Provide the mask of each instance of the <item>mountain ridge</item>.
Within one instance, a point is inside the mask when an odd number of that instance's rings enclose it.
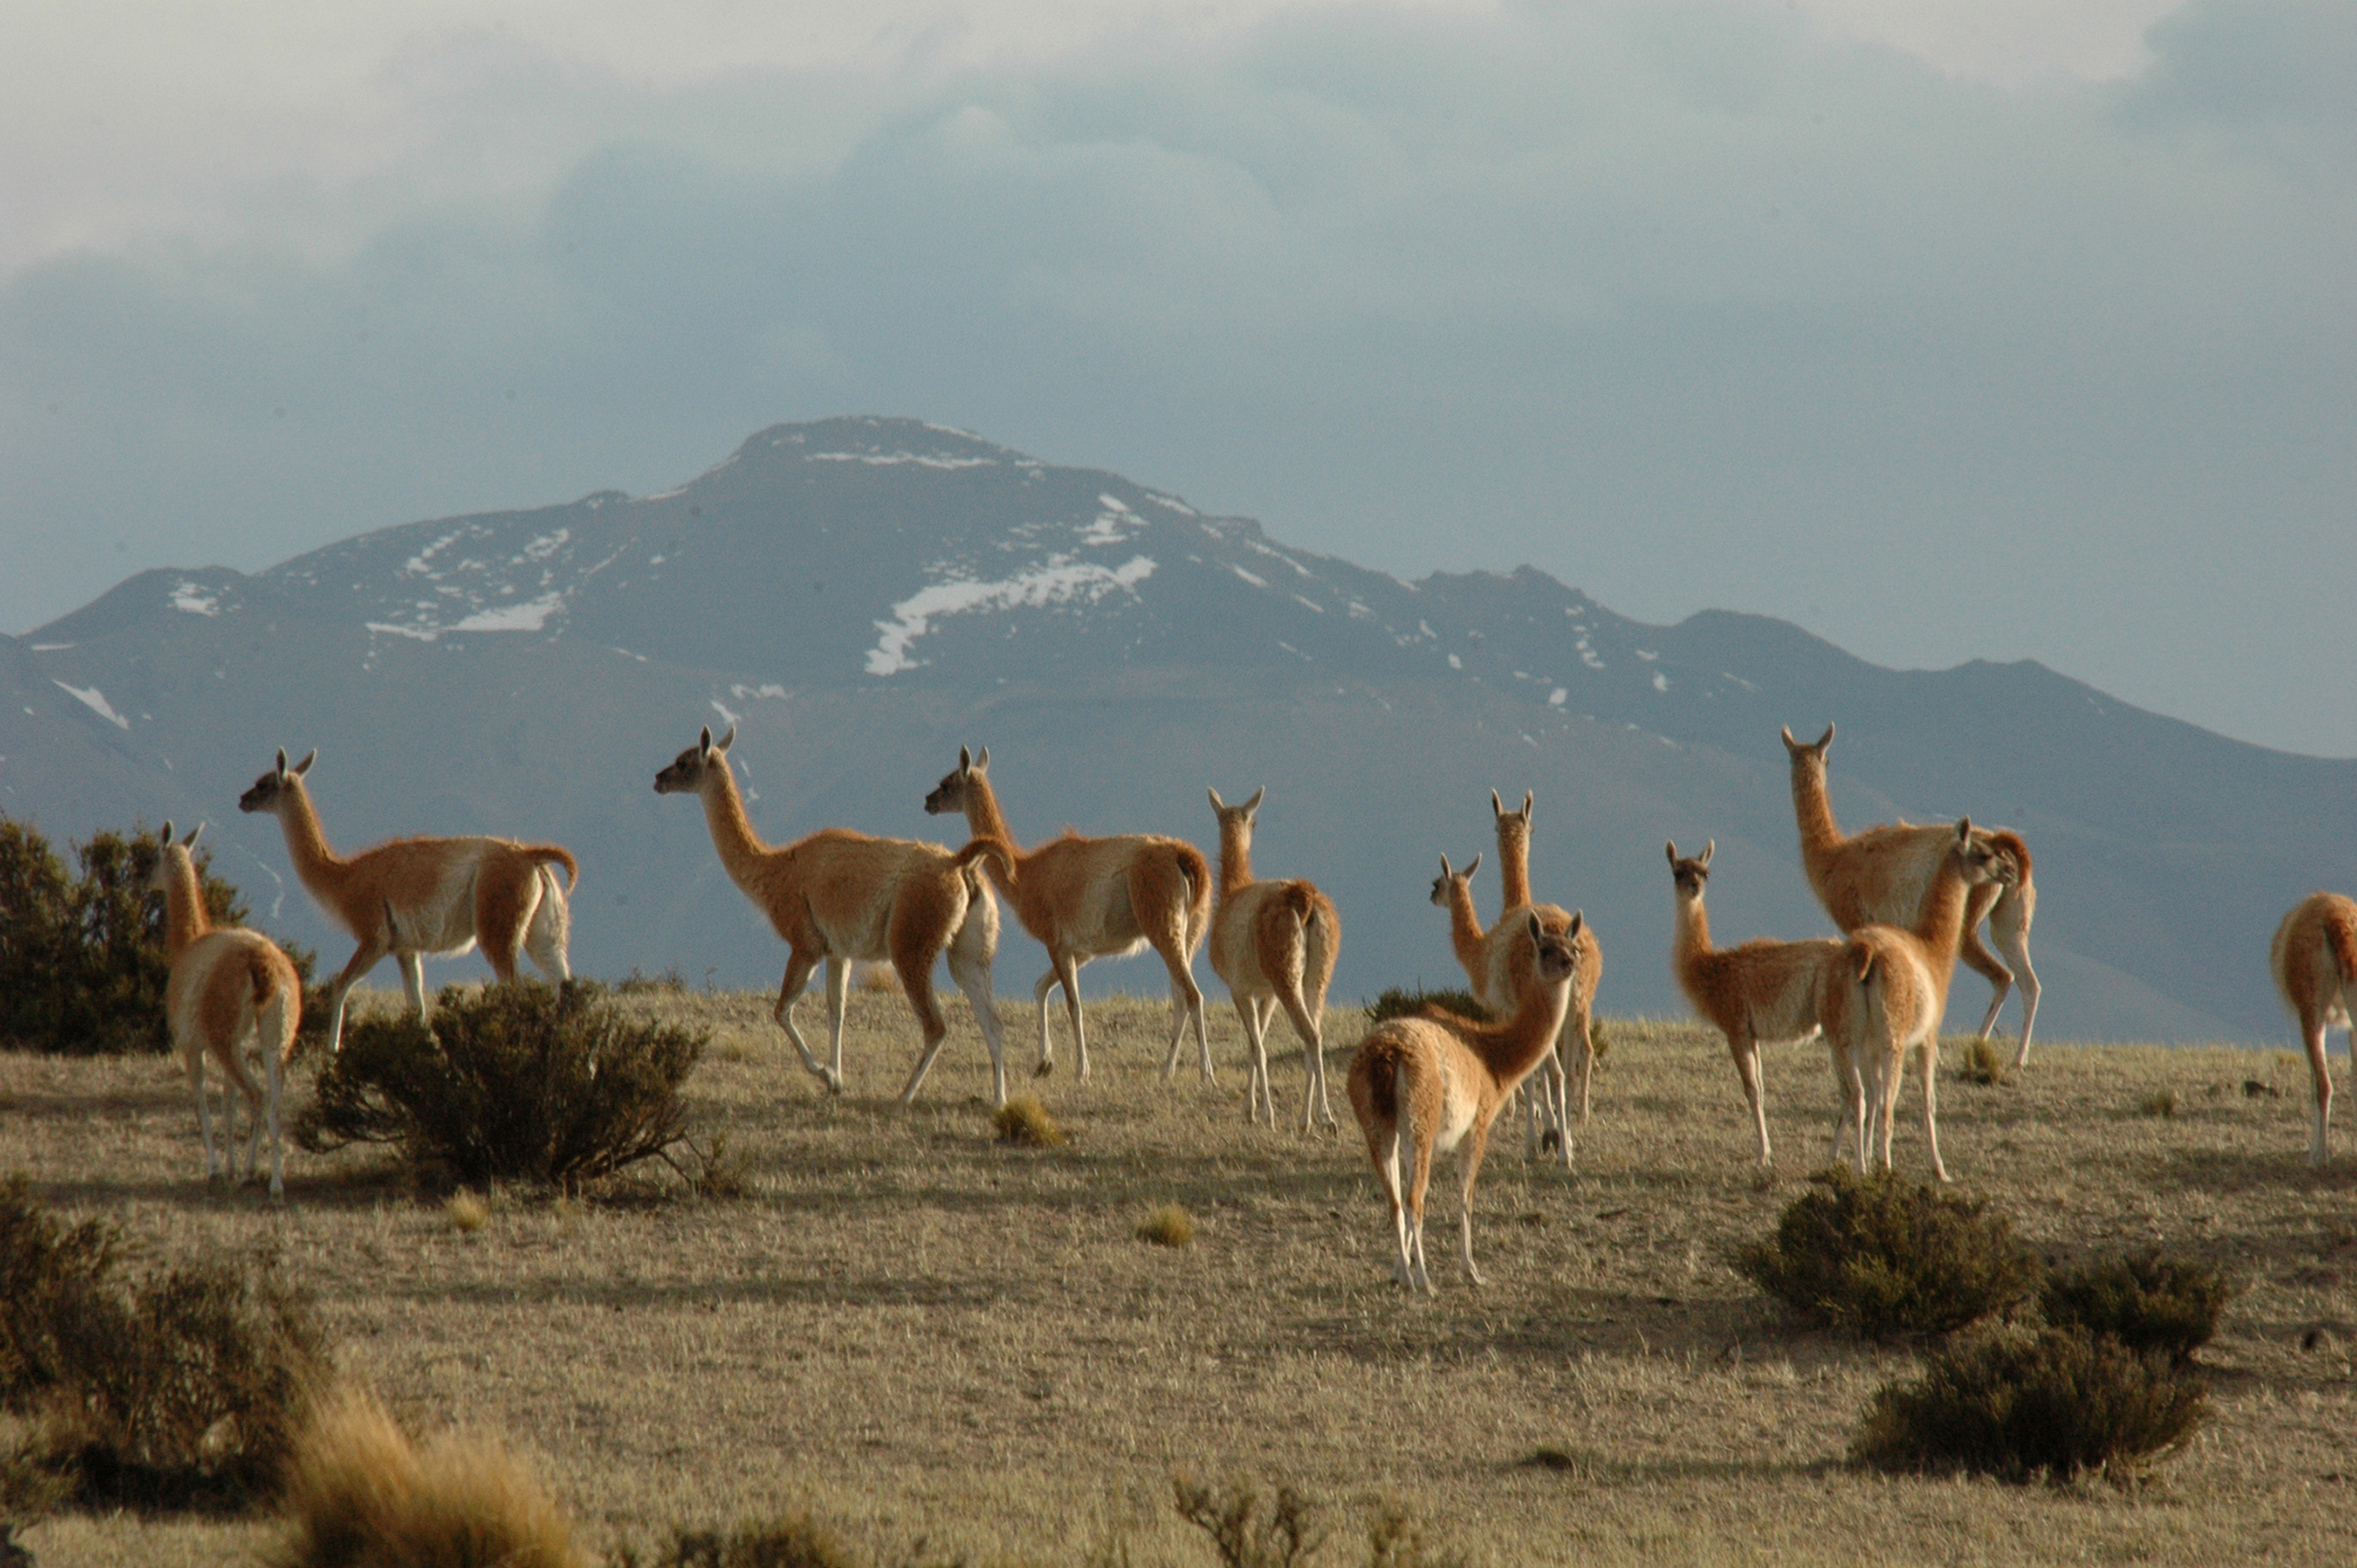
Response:
[[[640,499],[602,489],[565,504],[402,523],[350,536],[251,575],[220,567],[145,571],[24,638],[1,639],[0,807],[61,837],[130,821],[212,819],[224,867],[265,917],[335,957],[339,942],[298,893],[274,835],[227,806],[279,746],[323,749],[318,790],[330,837],[348,850],[400,832],[489,832],[568,843],[586,865],[576,960],[589,973],[672,968],[751,986],[774,982],[783,952],[719,872],[696,815],[651,798],[651,774],[705,723],[741,725],[740,758],[757,825],[775,842],[834,823],[914,838],[941,835],[916,801],[964,743],[990,743],[1017,832],[1156,831],[1216,843],[1203,787],[1235,797],[1268,782],[1258,854],[1270,874],[1310,875],[1338,898],[1348,931],[1337,994],[1452,972],[1445,929],[1422,897],[1439,852],[1462,861],[1488,842],[1487,790],[1539,796],[1534,875],[1550,899],[1587,907],[1607,947],[1606,1012],[1682,1012],[1665,967],[1670,911],[1662,839],[1719,839],[1715,921],[1727,936],[1818,934],[1828,929],[1800,875],[1778,730],[1839,722],[1832,786],[1844,825],[1966,814],[2023,831],[2039,858],[2041,1030],[2109,1037],[2279,1037],[2264,958],[2274,918],[2319,882],[2356,882],[2357,765],[2266,750],[2134,708],[2031,660],[1887,671],[1782,620],[1709,609],[1666,628],[1630,620],[1534,567],[1398,578],[1303,549],[1103,469],[1060,466],[922,421],[850,417],[764,428],[686,483]],[[1002,946],[1001,989],[1021,995],[1045,960],[1010,922]],[[1959,983],[1951,1027],[1975,1025],[1986,992],[1975,978]],[[1132,988],[1159,983],[1143,968],[1109,972]]]

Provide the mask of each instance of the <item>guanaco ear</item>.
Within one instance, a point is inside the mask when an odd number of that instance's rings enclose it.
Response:
[[[1265,785],[1255,790],[1254,794],[1243,803],[1242,808],[1248,819],[1255,812],[1265,792]]]
[[[1207,787],[1210,801],[1216,813],[1224,813],[1227,809],[1223,800],[1215,787]]]
[[[709,754],[712,749],[712,736],[707,725],[701,728],[698,748],[700,754]]]
[[[159,834],[159,845],[167,846],[172,843],[174,828],[170,820],[167,819],[162,824]]]
[[[1674,868],[1678,861],[1678,856],[1674,841],[1665,841],[1665,856]]]
[[[982,746],[973,762],[972,770],[975,772],[986,772],[990,760],[989,749],[986,745]]]
[[[1969,844],[1973,830],[1970,818],[1966,816],[1959,819],[1956,827],[1957,831],[1956,835],[1957,843],[1961,846]]]
[[[1566,937],[1575,942],[1584,929],[1584,910],[1576,910],[1566,929]]]
[[[1698,867],[1706,871],[1715,853],[1715,838],[1706,842],[1706,849],[1696,862]]]
[[[1493,811],[1493,815],[1501,817],[1506,814],[1500,795],[1494,788],[1491,790]]]
[[[714,755],[725,757],[732,745],[737,734],[737,728],[732,725],[726,734],[709,748]]]
[[[1526,789],[1525,799],[1521,809],[1520,815],[1526,827],[1532,820],[1534,800],[1534,794]]]
[[[1484,855],[1480,853],[1477,853],[1476,856],[1464,869],[1461,875],[1469,882],[1470,879],[1478,870],[1482,861]]]
[[[318,754],[315,746],[292,771],[298,778],[306,775],[316,760]]]
[[[969,749],[962,745],[960,750],[958,770],[962,773],[972,770],[973,759]]]
[[[203,830],[205,824],[200,822],[196,827],[191,829],[181,843],[183,848],[191,848]],[[166,835],[167,841],[169,837],[169,825],[167,822]]]
[[[1545,935],[1544,926],[1535,911],[1531,911],[1527,917],[1527,927],[1529,934],[1534,945],[1543,944]]]
[[[288,772],[286,754],[283,746],[276,751],[274,772],[277,776],[283,779]]]

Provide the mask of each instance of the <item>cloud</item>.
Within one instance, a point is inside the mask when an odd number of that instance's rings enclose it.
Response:
[[[2001,88],[1770,7],[1702,5],[1286,14],[1159,56],[1125,38],[1005,64],[968,51],[927,74],[772,67],[645,88],[495,38],[415,58],[448,111],[404,165],[224,241],[167,240],[44,263],[0,285],[0,437],[13,573],[4,625],[59,614],[140,564],[265,563],[372,523],[677,483],[766,422],[856,411],[920,414],[1265,518],[1279,534],[1399,572],[1535,561],[1629,614],[1669,619],[1709,604],[1783,613],[1888,663],[2035,655],[2141,703],[2263,739],[2357,752],[2357,725],[2289,695],[2293,671],[2357,676],[2312,553],[2348,535],[2357,330],[2346,309],[2350,27],[2328,10],[2204,5],[2153,31],[2140,75]],[[498,171],[463,177],[467,146],[501,149]]]

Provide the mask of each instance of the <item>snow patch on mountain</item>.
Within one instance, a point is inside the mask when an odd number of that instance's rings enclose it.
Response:
[[[176,586],[169,601],[179,611],[209,617],[217,617],[220,613],[220,597],[218,594],[208,593],[203,585],[184,580]]]
[[[551,593],[529,601],[478,611],[447,628],[454,631],[538,631],[544,629],[549,618],[564,609],[565,596],[561,593]]]
[[[94,686],[87,689],[73,687],[61,680],[53,682],[89,707],[101,717],[126,731],[130,728],[129,720],[113,710],[102,692]]]
[[[804,454],[804,460],[812,462],[855,462],[869,466],[883,467],[914,464],[931,468],[948,470],[998,466],[998,458],[985,456],[961,456],[939,453],[917,453],[901,449],[888,453],[828,452]]]
[[[935,583],[892,607],[894,619],[873,623],[883,635],[866,656],[864,667],[870,675],[888,676],[928,662],[911,658],[909,650],[930,630],[934,618],[953,615],[1081,602],[1092,603],[1117,590],[1130,593],[1157,569],[1153,559],[1140,554],[1116,569],[1053,556],[1043,567],[990,583],[958,577]]]

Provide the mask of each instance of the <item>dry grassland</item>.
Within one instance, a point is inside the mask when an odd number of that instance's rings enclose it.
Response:
[[[983,1054],[964,1016],[914,1111],[890,1104],[917,1038],[897,997],[856,993],[848,1098],[825,1098],[751,995],[663,993],[629,1002],[716,1036],[689,1089],[699,1123],[742,1158],[747,1197],[698,1201],[661,1169],[582,1202],[494,1192],[479,1216],[404,1188],[373,1154],[290,1158],[287,1208],[201,1187],[194,1118],[168,1062],[0,1058],[0,1170],[22,1167],[68,1212],[119,1218],[142,1256],[161,1262],[209,1247],[272,1247],[315,1286],[345,1363],[419,1427],[458,1422],[504,1431],[531,1452],[599,1544],[804,1506],[889,1562],[912,1547],[986,1563],[1197,1564],[1211,1554],[1169,1511],[1169,1476],[1293,1481],[1329,1507],[1328,1565],[1359,1563],[1358,1520],[1385,1496],[1405,1502],[1438,1541],[1480,1563],[2350,1563],[2357,1551],[2357,1136],[2342,1111],[2335,1165],[2309,1170],[2305,1069],[2277,1052],[2040,1046],[2028,1071],[2000,1088],[1942,1079],[1943,1136],[1952,1169],[2056,1260],[2158,1242],[2232,1266],[2247,1284],[2212,1348],[2217,1418],[2147,1486],[2030,1488],[1854,1474],[1840,1459],[1869,1393],[1913,1357],[1795,1330],[1724,1263],[1734,1245],[1762,1234],[1821,1157],[1835,1096],[1821,1048],[1786,1047],[1768,1061],[1776,1175],[1761,1177],[1724,1046],[1694,1026],[1616,1022],[1575,1174],[1522,1158],[1518,1133],[1495,1146],[1476,1196],[1478,1252],[1491,1285],[1469,1289],[1455,1259],[1453,1186],[1436,1182],[1432,1249],[1437,1301],[1413,1300],[1388,1283],[1386,1223],[1356,1130],[1308,1139],[1245,1125],[1241,1038],[1227,1017],[1217,1087],[1159,1078],[1160,1000],[1092,1004],[1097,1081],[1028,1080],[1072,1139],[1050,1150],[993,1142]],[[235,1562],[263,1537],[255,1525],[66,1518],[27,1532],[44,1564]],[[1141,1220],[1173,1203],[1194,1221],[1183,1249],[1140,1240]],[[1340,1008],[1329,1017],[1339,1076],[1360,1018]],[[1298,1109],[1298,1054],[1275,1065],[1284,1102]],[[1901,1124],[1901,1168],[1922,1171],[1920,1131]],[[1007,1008],[1010,1044],[1029,1036],[1028,1012]]]

